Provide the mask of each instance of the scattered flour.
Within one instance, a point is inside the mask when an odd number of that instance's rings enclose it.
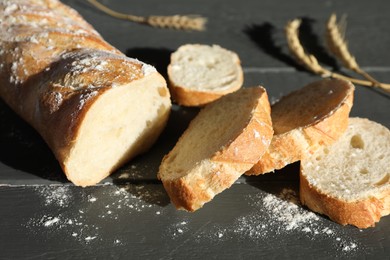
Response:
[[[114,176],[114,177],[124,182],[141,179],[145,178],[145,172],[149,172],[153,171],[154,173],[154,169],[150,169],[150,166],[147,164],[132,164],[127,167],[120,169],[124,172],[120,172],[117,176],[117,177]]]
[[[51,218],[45,221],[43,224],[45,227],[51,226],[56,223],[60,220],[58,217],[53,217],[55,218]]]
[[[233,219],[231,223],[224,225],[217,224],[211,227],[207,225],[199,231],[193,236],[200,242],[208,239],[214,241],[223,241],[237,238],[247,241],[248,239],[254,242],[264,243],[275,237],[280,236],[284,239],[291,236],[295,239],[300,236],[315,241],[326,241],[332,245],[337,252],[353,252],[358,250],[358,243],[340,231],[324,225],[319,216],[301,206],[297,194],[292,189],[284,189],[277,195],[260,193],[255,196],[247,197],[247,201],[252,209],[251,213],[243,215]],[[173,224],[168,229],[169,234],[174,238],[178,238],[185,233],[189,234],[193,233],[189,226],[184,224],[179,220],[177,224]]]
[[[94,197],[90,195],[88,196],[88,200],[89,202],[93,202],[97,201],[96,197]]]
[[[281,228],[284,228],[286,231],[298,229],[305,229],[306,233],[310,228],[311,224],[320,219],[315,213],[308,211],[304,210],[297,204],[297,200],[294,195],[292,190],[283,190],[280,197],[276,197],[270,194],[266,195],[262,201],[264,206],[274,218],[274,221],[281,223]]]
[[[189,231],[188,222],[189,221],[181,221],[179,222],[174,224],[169,227],[169,233],[170,233],[174,236],[172,237],[177,237],[181,235],[182,235],[188,231]]]
[[[41,198],[44,202],[45,206],[51,206],[51,205],[59,207],[67,207],[72,197],[68,186],[56,186],[52,185],[54,186],[39,186],[35,188]]]
[[[122,240],[114,237],[120,235],[122,230],[117,225],[120,215],[125,215],[141,213],[146,210],[157,215],[161,214],[161,210],[158,204],[161,203],[160,199],[165,196],[162,189],[152,192],[141,185],[129,185],[131,184],[118,187],[111,185],[105,189],[96,190],[87,188],[83,189],[84,194],[80,197],[76,197],[72,191],[73,186],[61,185],[38,186],[34,188],[38,195],[45,210],[29,220],[25,225],[32,232],[46,233],[48,238],[52,235],[64,235],[80,243],[85,245],[93,243],[97,241],[106,241],[110,240],[114,245],[123,245]],[[178,226],[177,231],[178,233],[186,231],[185,223],[181,223],[182,228]],[[113,231],[108,235],[105,226],[113,226]],[[115,227],[120,229],[115,232]]]
[[[72,186],[39,186],[36,189],[43,205],[47,207],[47,212],[55,212],[51,214],[45,213],[30,219],[27,225],[34,232],[45,232],[49,234],[65,234],[70,238],[80,243],[87,245],[100,241],[109,242],[115,245],[124,245],[120,238],[122,229],[116,224],[123,215],[127,217],[131,214],[148,214],[160,217],[165,217],[160,206],[161,200],[165,195],[163,190],[150,192],[144,185],[133,185],[111,186],[107,189],[99,190],[97,194],[86,188],[82,198],[75,198],[71,190]],[[214,242],[235,239],[257,243],[264,243],[273,238],[280,236],[284,239],[295,239],[299,237],[313,241],[330,243],[337,252],[348,253],[357,252],[360,245],[335,226],[323,224],[319,216],[300,206],[297,194],[292,189],[284,189],[278,195],[274,195],[260,192],[255,196],[248,196],[244,199],[252,210],[247,214],[241,215],[224,224],[207,222],[194,230],[191,215],[178,216],[172,225],[166,227],[165,235],[169,236],[173,239],[180,239],[186,236],[191,236],[196,241],[210,240]],[[106,234],[106,226],[118,227],[117,231],[112,231],[111,236]]]

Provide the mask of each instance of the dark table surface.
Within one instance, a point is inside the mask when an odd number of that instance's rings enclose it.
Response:
[[[390,217],[385,217],[373,228],[361,230],[351,226],[341,226],[296,204],[298,189],[298,162],[280,171],[257,177],[242,177],[231,187],[195,213],[177,211],[172,205],[156,175],[162,156],[169,151],[198,110],[174,106],[168,125],[155,146],[147,153],[130,162],[100,184],[86,188],[75,187],[65,179],[54,157],[37,133],[0,101],[0,258],[11,259],[62,259],[95,258],[152,259],[215,258],[219,259],[286,258],[332,258],[390,259]],[[101,0],[107,5],[122,12],[143,15],[199,14],[208,18],[207,30],[203,32],[188,32],[158,29],[112,18],[91,7],[85,0],[69,0],[63,1],[80,12],[102,35],[106,40],[128,55],[152,64],[165,76],[170,53],[183,44],[190,43],[217,44],[237,52],[242,61],[245,79],[244,86],[264,85],[272,101],[319,78],[302,69],[289,57],[283,29],[287,21],[296,17],[303,18],[301,36],[307,50],[316,55],[323,65],[338,71],[341,67],[326,51],[323,39],[325,23],[331,13],[346,14],[348,18],[347,37],[350,49],[364,69],[383,82],[390,82],[390,1],[324,1],[302,0],[297,1],[265,0],[260,1],[206,0],[189,1],[173,0],[117,1]],[[357,86],[351,116],[366,117],[390,127],[389,95],[379,90]]]

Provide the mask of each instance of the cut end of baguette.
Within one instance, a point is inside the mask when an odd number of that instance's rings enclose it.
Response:
[[[300,195],[302,203],[314,211],[327,215],[333,220],[343,225],[350,224],[362,228],[373,226],[383,216],[390,214],[390,131],[385,127],[368,119],[350,118],[348,129],[338,141],[329,147],[325,147],[301,161],[301,186]]]
[[[256,163],[268,147],[273,134],[270,113],[270,108],[267,95],[264,89],[260,87],[242,89],[232,94],[227,95],[205,107],[190,124],[170,153],[165,156],[160,166],[158,177],[162,181],[169,196],[177,208],[192,211],[196,210],[212,199],[215,195],[228,188],[246,171]]]
[[[257,175],[262,174],[283,168],[287,165],[300,160],[308,153],[312,153],[321,147],[334,143],[346,129],[348,124],[348,119],[353,103],[354,86],[349,82],[343,80],[333,79],[325,79],[323,80],[314,82],[304,87],[285,96],[272,106],[271,114],[275,133],[268,151],[254,167],[245,174],[250,175]]]
[[[49,145],[70,181],[77,185],[84,186],[96,184],[129,159],[146,150],[154,142],[166,123],[171,104],[169,93],[165,81],[152,66],[127,57],[105,41],[101,37],[76,11],[56,0],[19,0],[17,1],[1,1],[0,6],[1,35],[0,44],[1,79],[0,94],[7,104],[36,129]]]
[[[243,72],[240,63],[239,57],[233,52],[216,45],[211,46],[198,44],[188,44],[182,46],[175,52],[171,56],[171,62],[168,67],[169,85],[173,99],[180,105],[189,106],[202,106],[211,102],[227,94],[237,90],[243,85]]]
[[[87,186],[96,184],[130,159],[139,154],[146,151],[155,141],[165,126],[171,107],[169,94],[164,80],[157,72],[148,76],[125,85],[112,88],[97,97],[90,106],[81,123],[69,154],[64,160],[63,167],[68,179],[78,186]]]

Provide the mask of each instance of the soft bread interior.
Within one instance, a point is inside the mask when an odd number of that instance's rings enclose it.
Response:
[[[187,130],[179,140],[174,148],[165,159],[162,165],[163,170],[160,170],[160,178],[166,180],[178,179],[189,174],[193,174],[192,169],[200,169],[213,167],[208,160],[217,152],[221,150],[239,135],[247,125],[254,112],[254,108],[259,96],[264,95],[264,92],[256,91],[241,91],[240,95],[231,95],[226,96],[222,99],[218,100],[204,108],[192,122]],[[199,171],[199,174],[207,173],[209,171]]]
[[[348,129],[336,143],[329,147],[322,148],[313,155],[301,162],[302,171],[302,175],[308,180],[309,184],[313,186],[322,193],[350,202],[376,195],[390,188],[390,130],[379,124],[366,119],[356,118],[350,118]]]
[[[240,80],[242,72],[238,56],[232,52],[215,45],[211,46],[203,45],[185,45],[172,55],[169,71],[170,80],[177,86],[194,90],[205,91],[224,92],[233,88],[239,88],[237,81]]]
[[[164,80],[157,72],[127,85],[115,87],[104,93],[92,104],[80,126],[79,131],[69,155],[64,164],[68,179],[77,185],[86,186],[97,183],[128,160],[138,154],[148,149],[156,139],[164,127],[170,111],[170,97]]]

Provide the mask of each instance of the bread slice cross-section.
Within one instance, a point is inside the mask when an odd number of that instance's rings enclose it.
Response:
[[[333,220],[343,225],[350,224],[362,228],[373,226],[383,216],[390,214],[390,131],[385,127],[368,119],[356,118],[351,118],[347,130],[337,142],[330,146],[322,148],[312,155],[301,161],[300,186],[300,198],[303,205],[307,205],[313,211],[327,215]]]
[[[273,105],[271,111],[271,115],[273,123],[274,135],[269,149],[246,175],[258,175],[280,169],[289,164],[301,160],[306,153],[312,153],[322,146],[326,146],[336,141],[347,128],[349,115],[353,102],[354,86],[349,82],[336,79],[325,79],[310,84],[281,98],[278,102]]]
[[[202,106],[211,102],[227,94],[237,90],[243,85],[243,73],[238,55],[233,52],[216,45],[187,44],[182,46],[175,52],[171,56],[171,61],[168,67],[169,85],[172,96],[178,104],[186,106]]]
[[[270,107],[265,89],[261,87],[244,88],[234,93],[229,94],[208,105],[193,119],[188,128],[179,139],[174,148],[163,158],[158,175],[172,201],[177,208],[192,211],[197,210],[217,194],[230,187],[243,173],[251,168],[260,158],[269,146],[273,133],[270,115]]]

